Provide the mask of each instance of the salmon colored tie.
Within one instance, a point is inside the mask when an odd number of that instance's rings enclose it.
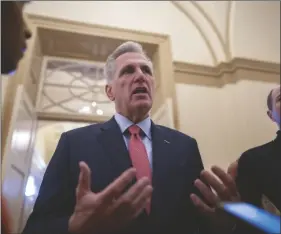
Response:
[[[136,175],[138,180],[144,177],[146,177],[152,182],[151,170],[146,149],[140,137],[140,129],[137,125],[133,125],[128,129],[131,135],[129,143],[129,152],[133,166],[136,170]],[[150,212],[150,203],[146,208],[147,213],[149,214]]]

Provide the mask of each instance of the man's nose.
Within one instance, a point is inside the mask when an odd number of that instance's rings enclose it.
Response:
[[[137,72],[137,76],[136,77],[137,81],[140,81],[145,79],[145,75],[141,69],[139,67],[136,72]]]

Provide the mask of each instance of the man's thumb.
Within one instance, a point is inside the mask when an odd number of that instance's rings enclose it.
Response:
[[[91,171],[87,164],[84,162],[79,162],[79,166],[80,170],[79,176],[78,183],[76,191],[77,193],[77,197],[78,199],[86,193],[91,191]]]

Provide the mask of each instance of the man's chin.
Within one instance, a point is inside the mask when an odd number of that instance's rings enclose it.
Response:
[[[139,100],[135,102],[133,106],[133,110],[134,109],[138,112],[144,114],[144,113],[148,113],[150,110],[152,106],[152,105],[151,101],[147,100]]]
[[[151,104],[152,105],[150,100],[138,100],[137,102],[136,100],[135,106],[138,108],[147,108],[145,109],[150,108],[151,108]]]

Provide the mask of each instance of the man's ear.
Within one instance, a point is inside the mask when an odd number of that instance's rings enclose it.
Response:
[[[112,86],[107,84],[105,87],[105,91],[108,97],[111,101],[114,101],[115,99],[112,88]]]

